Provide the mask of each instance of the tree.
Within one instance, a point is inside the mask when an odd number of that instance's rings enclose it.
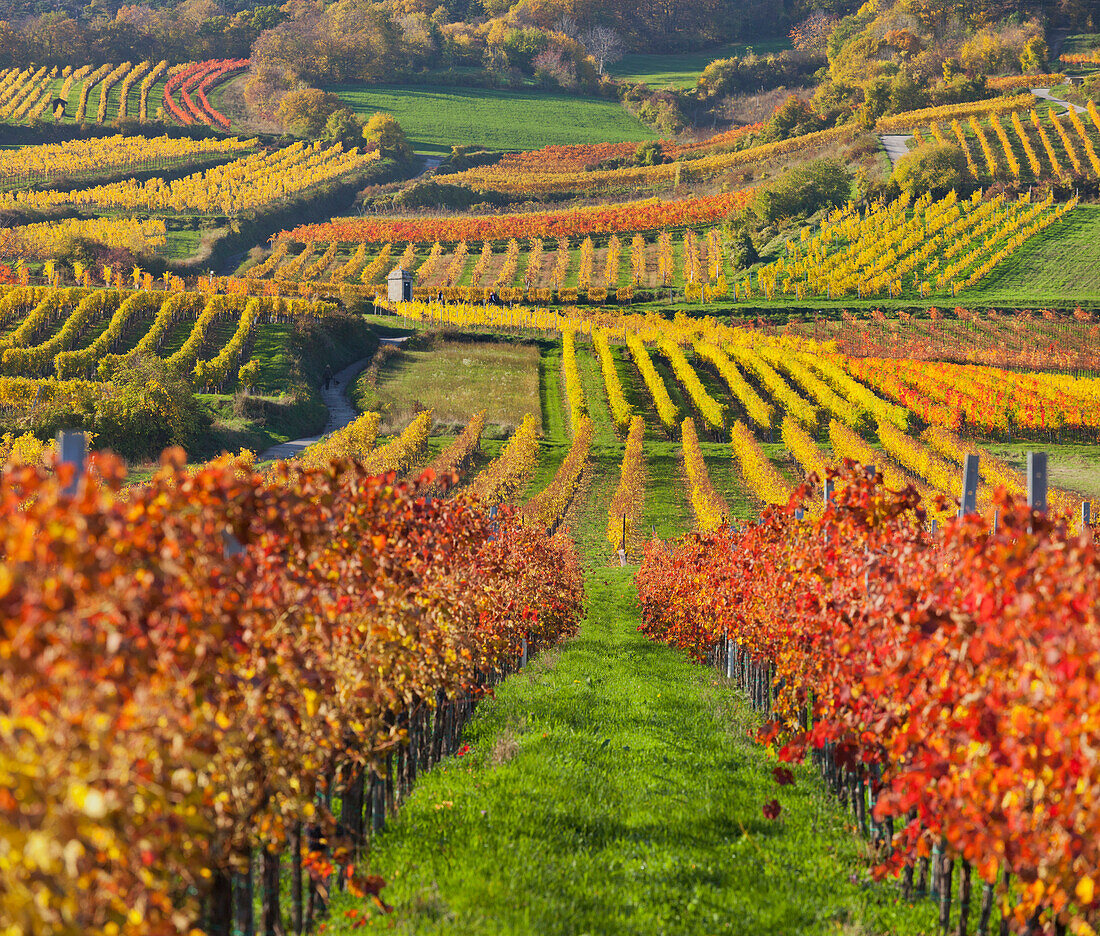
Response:
[[[375,112],[363,127],[362,136],[369,147],[376,145],[382,158],[390,158],[401,164],[409,164],[412,160],[413,154],[404,131],[398,121],[391,115],[384,112]]]
[[[851,197],[852,176],[846,166],[837,160],[819,159],[785,173],[770,183],[756,190],[753,201],[753,212],[764,222],[770,224],[781,218],[807,217],[824,208],[838,207],[846,203]]]
[[[342,143],[347,148],[357,146],[361,141],[364,124],[362,119],[353,111],[345,107],[339,107],[329,115],[324,128],[323,135],[326,140]]]
[[[633,159],[634,165],[645,166],[652,166],[664,163],[666,161],[662,146],[659,141],[651,141],[641,143],[636,150]]]
[[[733,270],[744,270],[756,263],[759,257],[756,247],[748,230],[743,224],[735,225],[726,225],[725,236],[727,251]]]
[[[820,130],[825,126],[819,115],[815,113],[811,104],[791,93],[774,112],[765,132],[769,140],[780,140]]]
[[[820,10],[815,10],[811,15],[791,29],[789,36],[795,49],[799,51],[823,54],[827,46],[830,35],[840,21],[840,17]]]
[[[534,59],[549,46],[549,38],[545,32],[536,28],[511,29],[506,35],[502,44],[502,48],[510,66],[524,73],[532,73]]]
[[[324,130],[329,116],[340,107],[340,100],[336,95],[313,88],[289,91],[281,100],[276,111],[276,116],[282,126],[290,132],[306,137],[318,137]]]
[[[624,47],[620,36],[615,30],[607,26],[597,25],[589,29],[582,35],[581,39],[587,51],[596,62],[598,74],[602,76],[606,66],[622,58]]]
[[[893,179],[902,191],[915,198],[929,192],[938,197],[952,190],[958,191],[965,181],[966,164],[964,155],[957,146],[933,142],[919,147],[899,159],[893,173]]]

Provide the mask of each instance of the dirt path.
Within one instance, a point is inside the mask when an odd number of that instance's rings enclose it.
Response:
[[[1061,106],[1067,110],[1071,108],[1078,113],[1084,113],[1088,108],[1054,97],[1049,88],[1033,88],[1029,90],[1039,99]]]
[[[888,134],[879,136],[888,157],[889,157],[892,167],[896,165],[899,159],[908,154],[909,150],[908,141],[912,139],[912,134]]]
[[[348,393],[355,379],[370,364],[370,358],[361,358],[335,374],[333,384],[329,389],[321,391],[322,400],[329,413],[328,421],[322,433],[318,435],[290,441],[273,446],[259,456],[258,462],[291,459],[301,454],[303,450],[331,433],[348,425],[360,415],[349,398]],[[400,345],[406,340],[407,336],[393,338],[380,338],[380,344],[389,344]]]

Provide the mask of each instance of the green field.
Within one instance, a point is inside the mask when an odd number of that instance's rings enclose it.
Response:
[[[361,408],[379,411],[383,418],[382,433],[401,431],[422,408],[432,409],[435,428],[442,425],[457,433],[481,410],[485,410],[487,423],[506,436],[511,434],[527,414],[539,412],[538,377],[538,346],[530,343],[483,342],[458,342],[440,340],[414,350],[402,350],[386,363],[380,372],[377,387],[371,392],[360,380],[355,397]]]
[[[678,54],[629,54],[607,68],[608,74],[622,81],[645,84],[655,87],[694,88],[703,69],[714,60],[734,56],[744,56],[750,49],[757,54],[771,53],[790,47],[787,40],[766,40],[752,45],[734,44],[718,47],[704,51]]]
[[[446,154],[456,145],[515,151],[535,149],[554,144],[656,140],[657,134],[637,120],[615,102],[534,91],[520,92],[475,88],[416,86],[406,87],[339,86],[332,89],[348,107],[365,116],[378,111],[390,112],[401,124],[418,154]]]
[[[1060,51],[1061,54],[1077,54],[1091,52],[1100,46],[1100,33],[1082,33],[1068,36],[1065,40]]]
[[[1080,206],[1066,218],[1036,235],[1002,263],[974,288],[961,293],[970,304],[990,303],[1038,304],[1096,301],[1100,298],[1100,206]]]

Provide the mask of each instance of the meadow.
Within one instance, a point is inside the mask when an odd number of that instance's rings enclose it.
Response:
[[[1007,259],[967,294],[971,302],[1011,305],[1042,305],[1056,299],[1061,304],[1081,302],[1095,305],[1100,299],[1100,263],[1097,256],[1097,245],[1100,241],[1100,206],[1078,206],[1071,215],[1032,238],[1018,251]]]
[[[478,411],[485,410],[488,435],[506,438],[518,427],[526,414],[539,412],[538,372],[539,350],[536,345],[527,343],[456,341],[428,335],[412,348],[399,350],[382,366],[373,389],[362,377],[353,392],[361,410],[376,410],[383,416],[382,433],[398,431],[410,422],[413,414],[421,409],[431,409],[436,431],[457,433]]]
[[[456,145],[511,151],[529,150],[559,144],[657,140],[658,135],[612,101],[536,91],[512,91],[476,88],[417,86],[339,86],[326,89],[335,92],[344,104],[364,117],[378,111],[392,114],[403,127],[417,154],[446,154]]]
[[[751,52],[760,55],[777,52],[790,47],[789,41],[781,39],[759,41],[750,45],[742,44],[731,44],[697,52],[658,54],[646,53],[629,53],[607,67],[608,74],[621,81],[648,85],[657,88],[673,88],[682,89],[695,87],[703,70],[714,60],[736,56],[743,56]]]

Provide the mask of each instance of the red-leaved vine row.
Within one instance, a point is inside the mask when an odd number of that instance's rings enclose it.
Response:
[[[412,484],[370,476],[353,461],[310,472],[281,463],[262,476],[228,457],[191,472],[177,449],[149,482],[123,490],[121,463],[99,455],[72,497],[62,491],[72,469],[8,468],[0,486],[0,919],[17,932],[68,934],[165,934],[200,928],[218,934],[252,926],[251,863],[259,863],[265,932],[284,926],[280,918],[280,854],[293,929],[306,928],[338,874],[341,885],[377,900],[382,881],[350,872],[368,822],[376,827],[419,765],[431,764],[455,744],[456,724],[523,651],[554,643],[575,632],[583,600],[582,576],[570,541],[516,523],[505,508],[492,520],[470,501],[427,497],[435,482],[430,473]]]
[[[247,67],[249,59],[233,60],[213,60],[197,63],[169,78],[164,87],[164,102],[170,113],[183,125],[192,126],[198,121],[212,127],[228,130],[230,126],[229,120],[209,103],[206,92],[233,73]],[[178,90],[184,106],[178,104],[172,95]],[[191,95],[192,91],[197,91],[198,105]]]
[[[849,462],[842,471],[833,503],[817,518],[797,519],[792,506],[767,510],[758,524],[690,536],[674,551],[654,542],[637,576],[645,633],[701,658],[729,658],[729,672],[742,678],[757,705],[769,714],[760,740],[780,746],[779,759],[798,762],[810,753],[866,825],[868,811],[880,845],[876,874],[901,873],[912,890],[914,869],[925,884],[931,857],[944,931],[950,923],[953,864],[959,864],[960,916],[968,912],[972,870],[984,883],[980,926],[987,926],[994,899],[1022,931],[1092,933],[1100,917],[1096,884],[1100,860],[1100,559],[1090,530],[1074,531],[999,492],[1000,527],[992,533],[979,516],[948,522],[934,538],[927,533],[915,491],[890,492]]]

